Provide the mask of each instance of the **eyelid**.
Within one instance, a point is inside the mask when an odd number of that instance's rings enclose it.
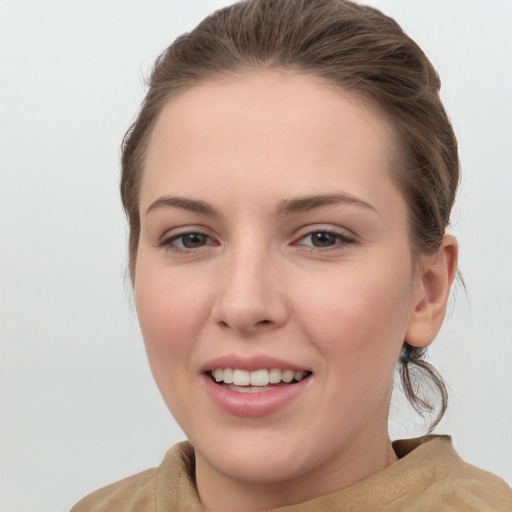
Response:
[[[213,235],[209,231],[209,230],[201,226],[195,226],[184,226],[171,229],[166,231],[158,240],[156,245],[165,249],[174,250],[178,252],[193,252],[206,246],[218,245],[218,243]],[[197,248],[192,248],[180,247],[172,242],[190,234],[197,234],[205,237],[211,241]]]
[[[357,240],[357,236],[349,230],[345,228],[318,225],[320,226],[309,226],[303,229],[293,240],[292,245],[301,245],[309,247],[313,250],[326,251],[326,250],[340,248],[342,245],[355,243]],[[316,247],[311,244],[299,243],[304,239],[316,233],[324,233],[338,237],[339,237],[340,241],[328,247]]]

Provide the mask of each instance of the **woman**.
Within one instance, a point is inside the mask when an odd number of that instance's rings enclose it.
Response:
[[[110,510],[256,511],[265,510],[512,510],[512,492],[501,479],[462,462],[445,436],[431,436],[391,444],[387,425],[394,370],[398,361],[406,395],[418,410],[433,408],[411,377],[415,368],[439,391],[439,411],[430,428],[434,429],[446,407],[446,388],[435,370],[424,361],[424,353],[441,327],[456,270],[458,247],[454,237],[445,233],[459,180],[457,148],[453,131],[438,96],[439,78],[419,47],[391,20],[376,10],[340,0],[254,0],[233,5],[206,18],[193,32],[176,40],[157,61],[140,114],[124,140],[121,194],[130,225],[130,270],[137,311],[152,371],[166,403],[190,441],[172,448],[158,469],[150,470],[95,492],[72,510]]]

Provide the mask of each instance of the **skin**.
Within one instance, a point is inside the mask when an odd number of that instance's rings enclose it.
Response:
[[[398,152],[393,126],[377,108],[310,75],[276,71],[262,71],[191,87],[173,98],[162,110],[149,142],[141,191],[141,233],[135,273],[135,301],[151,367],[165,402],[196,450],[196,476],[199,495],[208,511],[257,511],[300,502],[353,485],[397,461],[388,437],[387,422],[394,369],[404,341],[426,347],[439,331],[456,265],[457,247],[453,237],[446,237],[438,254],[412,257],[406,204],[392,176]],[[299,399],[266,416],[254,418],[234,416],[217,407],[205,392],[201,367],[211,359],[229,354],[273,356],[313,372]],[[341,199],[323,205],[310,201],[300,209],[283,207],[295,198],[339,194]],[[190,202],[162,200],[171,196],[206,203],[213,212],[190,210]],[[317,247],[311,233],[334,232],[326,246]],[[184,248],[183,233],[201,233],[194,247]]]

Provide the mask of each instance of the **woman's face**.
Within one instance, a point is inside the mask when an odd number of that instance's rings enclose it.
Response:
[[[172,99],[161,112],[148,147],[140,198],[141,232],[136,266],[135,293],[138,314],[152,371],[167,405],[197,451],[197,473],[211,479],[228,477],[237,481],[272,483],[346,471],[358,476],[359,467],[387,440],[387,420],[393,373],[414,310],[421,298],[421,278],[411,257],[406,203],[392,179],[396,145],[393,130],[381,113],[351,94],[304,74],[269,71],[192,87]],[[328,478],[315,480],[315,485],[328,486]]]

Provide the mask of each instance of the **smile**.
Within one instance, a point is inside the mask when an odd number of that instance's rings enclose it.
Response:
[[[254,371],[250,371],[242,369],[223,368],[217,368],[210,373],[215,382],[226,388],[236,392],[249,393],[268,391],[276,388],[277,386],[300,382],[312,372],[304,371],[283,370],[278,368],[266,369],[259,369]]]
[[[303,395],[311,385],[313,372],[296,368],[258,368],[254,362],[245,362],[246,369],[235,366],[229,367],[219,367],[223,363],[219,361],[214,365],[210,366],[211,370],[206,370],[202,375],[206,393],[214,403],[224,411],[232,415],[242,417],[263,417],[283,409]]]

